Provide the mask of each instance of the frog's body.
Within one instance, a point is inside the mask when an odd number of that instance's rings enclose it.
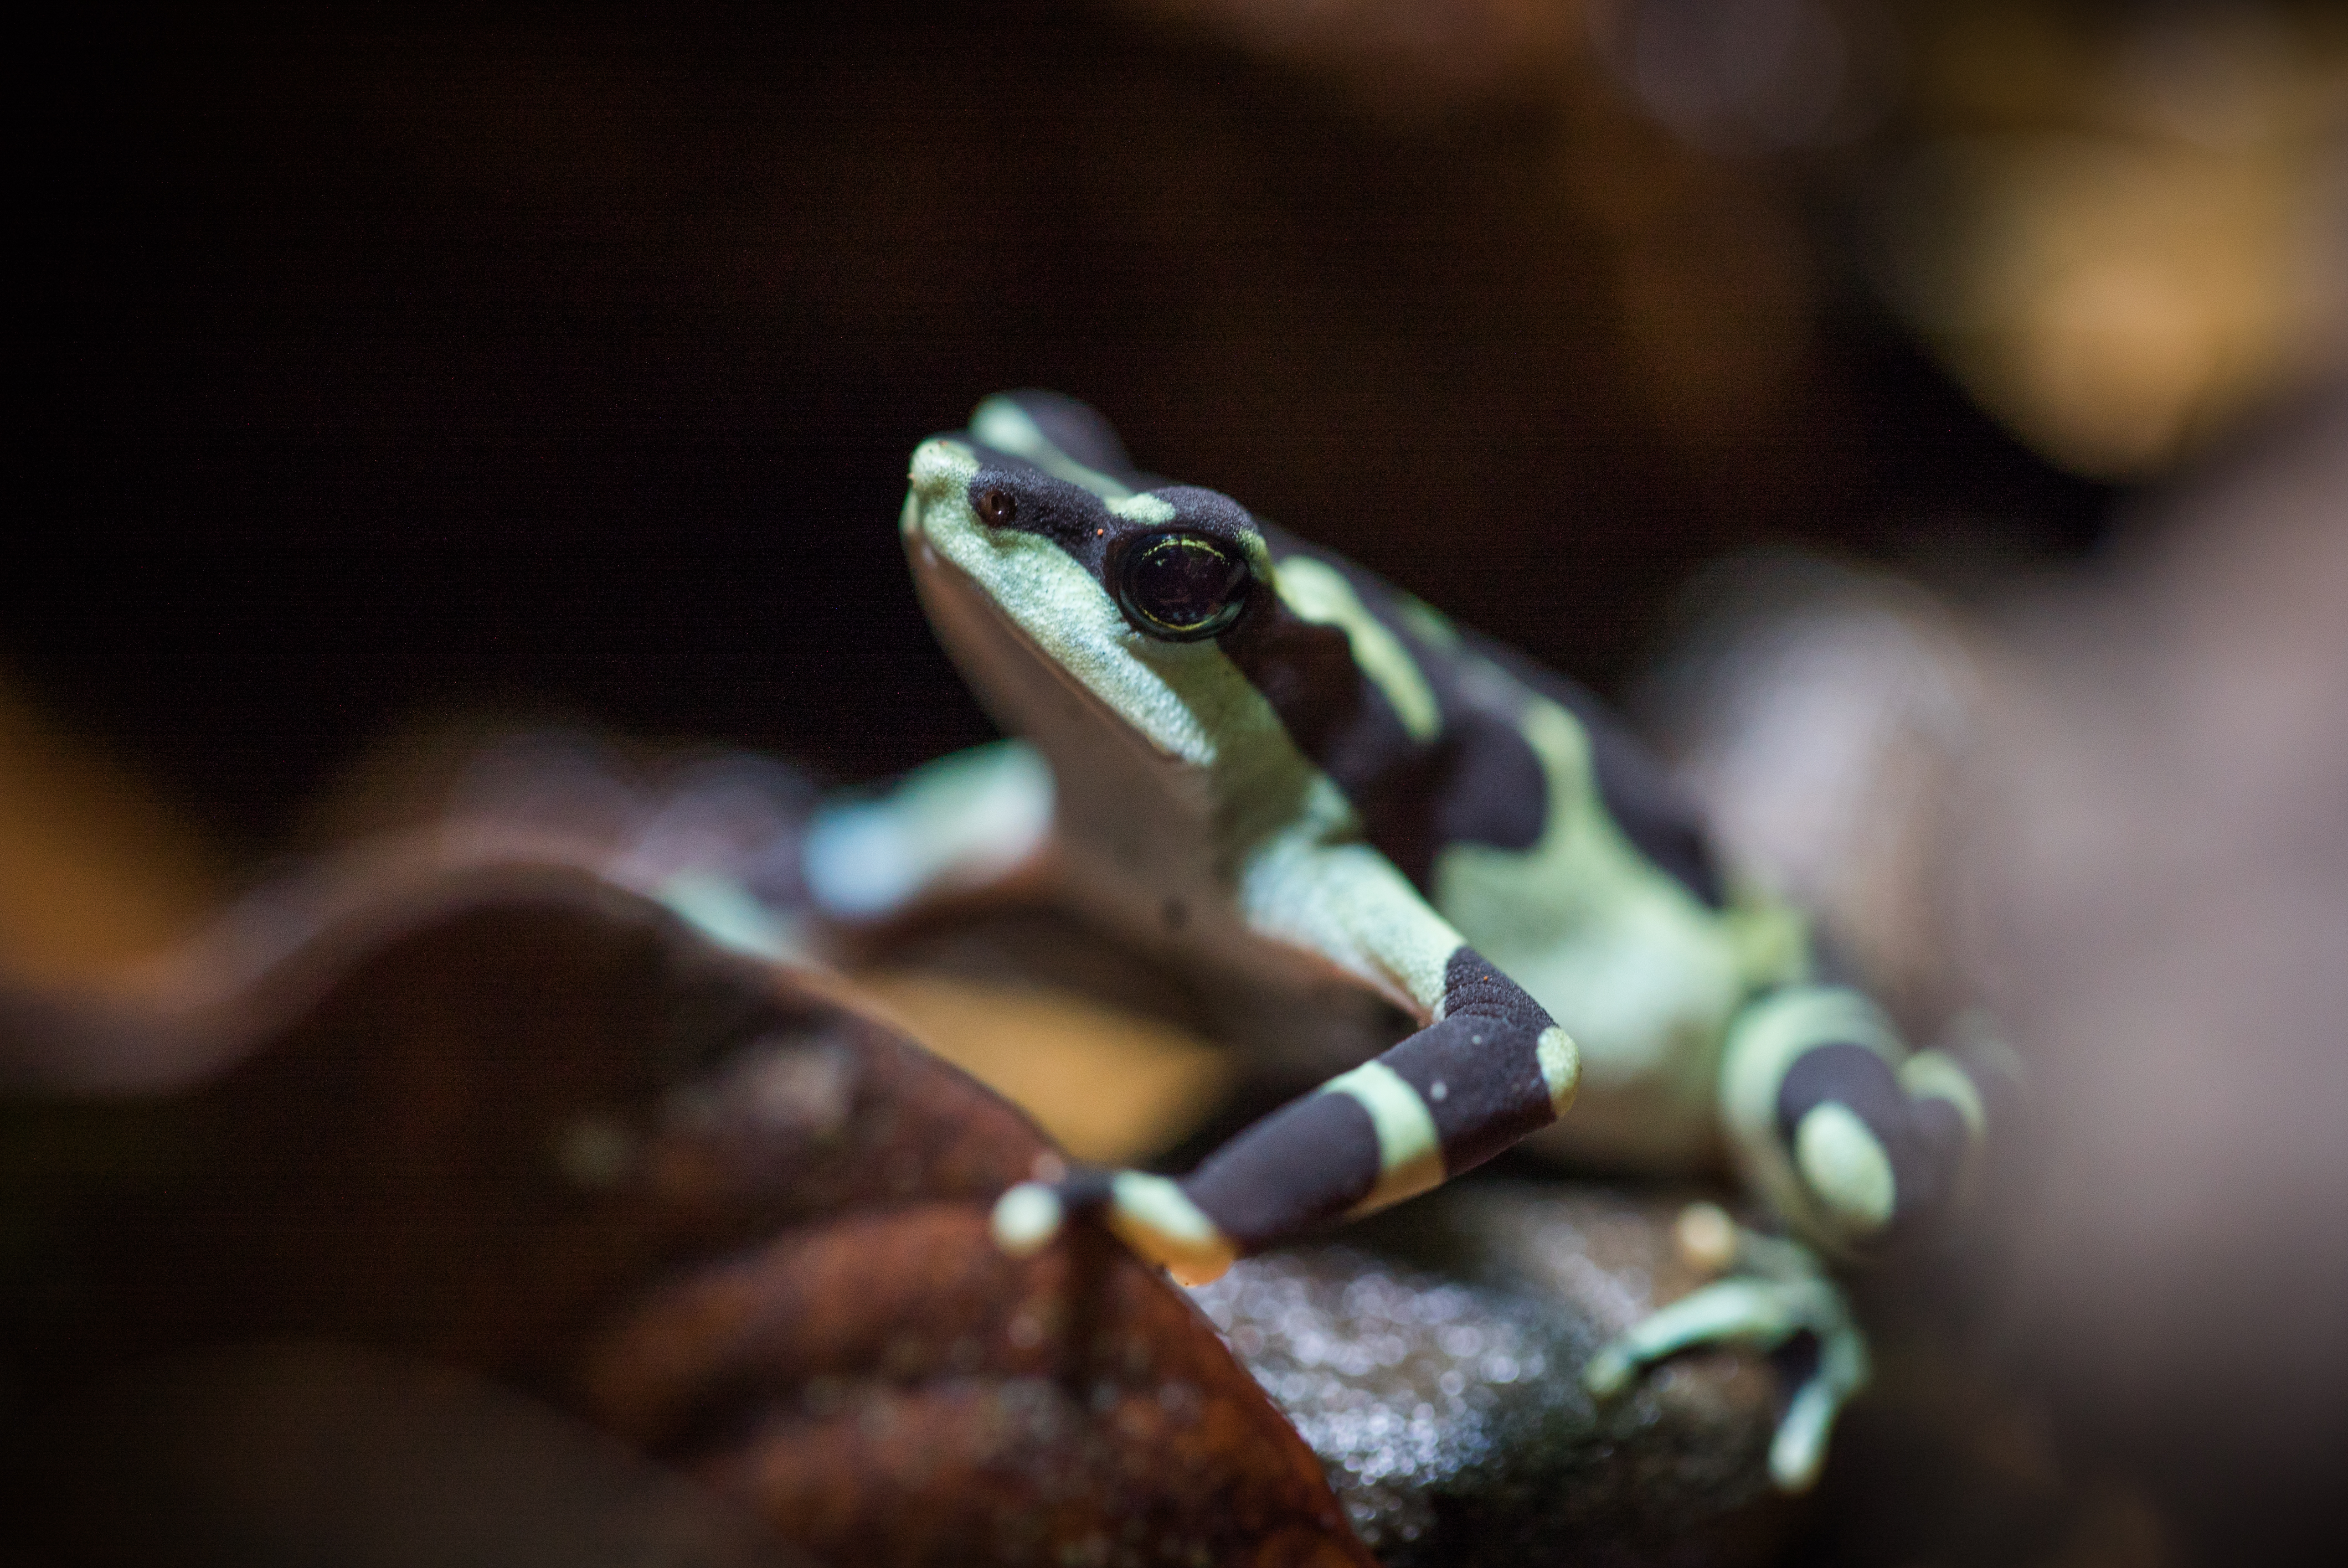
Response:
[[[1326,996],[1333,981],[1384,998],[1417,1027],[1398,1043],[1243,1132],[1180,1181],[1129,1173],[1014,1189],[996,1215],[1005,1245],[1041,1245],[1071,1210],[1097,1206],[1128,1242],[1191,1279],[1320,1222],[1398,1202],[1536,1132],[1609,1163],[1684,1170],[1726,1153],[1790,1230],[1834,1255],[1857,1250],[1939,1204],[1982,1127],[1978,1096],[1951,1061],[1906,1052],[1877,1009],[1850,990],[1814,981],[1801,920],[1718,873],[1697,820],[1661,772],[1583,693],[1335,558],[1263,525],[1225,497],[1140,476],[1098,417],[1066,400],[1029,393],[988,399],[966,431],[921,446],[901,523],[921,594],[942,639],[995,715],[1042,753],[996,747],[819,827],[809,843],[810,886],[836,912],[864,917],[1017,876],[1195,973],[1227,976],[1246,993]],[[1807,1328],[1826,1341],[1820,1374],[1797,1400],[1772,1461],[1787,1485],[1813,1475],[1834,1409],[1865,1377],[1865,1353],[1830,1285],[1756,1242],[1745,1251],[1768,1278],[1726,1280],[1657,1316],[1591,1364],[1592,1386],[1619,1386],[1643,1362],[1697,1339],[1774,1340]]]

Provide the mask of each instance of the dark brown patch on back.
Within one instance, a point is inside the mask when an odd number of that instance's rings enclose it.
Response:
[[[1593,779],[1605,810],[1634,847],[1704,905],[1717,910],[1726,900],[1702,812],[1655,757],[1594,694],[1508,648],[1472,631],[1462,631],[1462,644],[1537,693],[1557,702],[1577,720],[1588,738]]]
[[[1331,777],[1362,815],[1366,837],[1424,892],[1430,891],[1435,856],[1447,844],[1473,843],[1519,852],[1538,843],[1548,820],[1548,780],[1511,708],[1504,712],[1468,680],[1471,659],[1489,664],[1527,691],[1559,703],[1584,727],[1600,801],[1634,847],[1709,907],[1725,902],[1699,815],[1659,764],[1591,694],[1476,633],[1462,631],[1457,650],[1431,644],[1395,612],[1395,590],[1369,573],[1264,525],[1276,559],[1305,555],[1342,572],[1371,615],[1405,644],[1436,697],[1444,727],[1435,741],[1415,742],[1384,692],[1354,663],[1344,631],[1303,620],[1269,594],[1220,643],[1269,701],[1300,749]]]
[[[1219,641],[1220,646],[1267,700],[1301,751],[1332,778],[1362,815],[1366,837],[1424,892],[1429,888],[1435,855],[1447,843],[1471,842],[1519,851],[1538,842],[1546,815],[1546,782],[1538,760],[1510,721],[1468,708],[1444,689],[1442,655],[1412,639],[1406,644],[1434,682],[1446,727],[1433,742],[1414,741],[1385,693],[1358,668],[1343,630],[1303,620],[1271,594]],[[1278,557],[1309,553],[1343,571],[1349,569],[1266,528]],[[1356,584],[1381,597],[1390,592],[1371,578]]]
[[[1414,747],[1396,712],[1355,666],[1345,634],[1336,628],[1305,621],[1269,594],[1218,641],[1220,646],[1267,700],[1294,743],[1357,804],[1389,771],[1407,762]]]

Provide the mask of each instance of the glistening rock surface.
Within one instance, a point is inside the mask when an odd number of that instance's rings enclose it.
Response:
[[[1591,1353],[1621,1328],[1701,1283],[1673,1245],[1680,1197],[1582,1184],[1471,1179],[1330,1241],[1246,1261],[1194,1296],[1321,1457],[1357,1530],[1390,1568],[1414,1563],[1759,1562],[1782,1541],[1792,1510],[1769,1489],[1766,1453],[1779,1404],[1776,1372],[1756,1355],[1725,1351],[1695,1352],[1660,1368],[1621,1401],[1600,1407],[1581,1388],[1581,1369]]]

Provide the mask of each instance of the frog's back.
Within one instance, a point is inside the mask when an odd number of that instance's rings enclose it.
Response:
[[[1286,614],[1231,650],[1303,751],[1354,804],[1365,835],[1462,935],[1524,987],[1576,1038],[1584,1057],[1581,1108],[1544,1138],[1580,1155],[1638,1164],[1682,1164],[1713,1144],[1717,1055],[1729,1020],[1753,991],[1799,972],[1803,959],[1799,925],[1785,911],[1728,889],[1696,805],[1612,714],[1581,687],[1449,620],[1342,559],[1267,527]]]
[[[1592,693],[1432,609],[1344,559],[1266,525],[1285,599],[1293,594],[1346,636],[1344,663],[1318,681],[1292,682],[1268,667],[1259,679],[1298,743],[1357,804],[1372,842],[1432,897],[1437,858],[1449,845],[1475,843],[1523,854],[1539,845],[1550,813],[1542,759],[1525,732],[1526,714],[1536,707],[1554,708],[1581,732],[1591,795],[1647,866],[1709,910],[1725,907],[1723,880],[1698,809],[1660,764]]]

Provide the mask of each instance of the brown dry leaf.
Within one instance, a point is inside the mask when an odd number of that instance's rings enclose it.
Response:
[[[30,1091],[0,1105],[0,1256],[12,1378],[36,1405],[152,1356],[298,1336],[351,1341],[499,1378],[544,1395],[745,1500],[785,1538],[830,1562],[1365,1563],[1310,1452],[1179,1292],[1121,1250],[1096,1237],[1016,1263],[994,1249],[984,1225],[994,1195],[1057,1155],[1011,1105],[855,1009],[841,984],[727,955],[601,873],[592,852],[518,834],[437,833],[345,859],[303,887],[249,903],[213,938],[108,998],[0,993],[0,1079]]]
[[[211,1349],[128,1368],[43,1411],[40,1454],[33,1460],[50,1559],[97,1568],[119,1563],[143,1568],[810,1568],[812,1560],[776,1539],[745,1509],[530,1395],[472,1373],[343,1344],[294,1342]]]

